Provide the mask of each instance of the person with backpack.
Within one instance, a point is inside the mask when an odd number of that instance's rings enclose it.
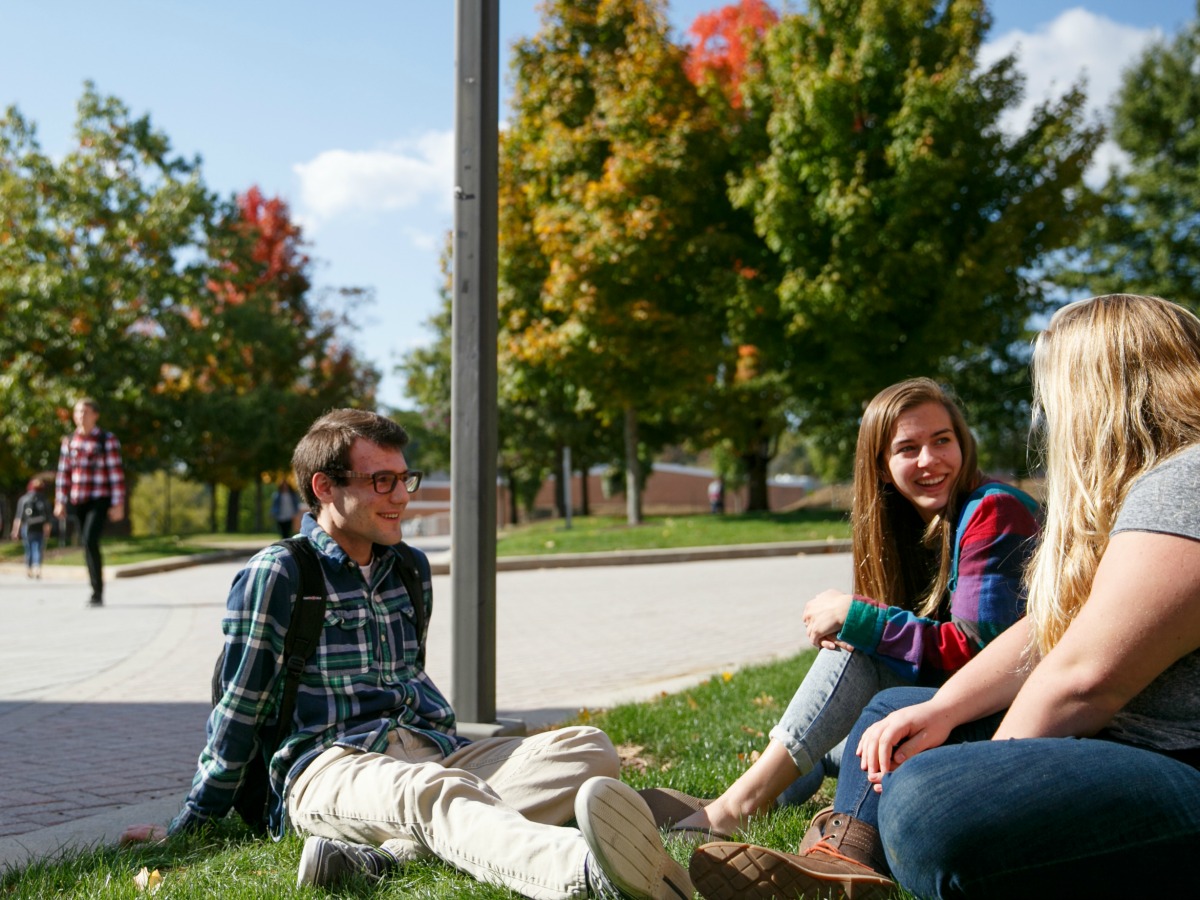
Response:
[[[454,710],[424,669],[424,645],[433,596],[425,554],[402,543],[402,516],[422,477],[404,459],[408,436],[399,424],[370,412],[340,408],[316,420],[297,445],[292,460],[297,484],[310,510],[302,519],[300,536],[317,558],[324,597],[321,628],[312,652],[284,650],[294,633],[293,617],[311,609],[300,556],[278,543],[257,553],[234,579],[223,624],[226,642],[218,680],[220,696],[210,718],[192,789],[170,827],[139,825],[125,830],[124,842],[189,832],[231,811],[260,760],[269,783],[265,824],[277,840],[290,828],[307,837],[298,867],[298,883],[330,887],[355,874],[379,878],[414,859],[436,857],[483,882],[502,884],[526,896],[548,900],[612,895],[611,876],[596,863],[580,830],[562,827],[575,815],[576,797],[586,780],[617,776],[620,761],[608,736],[592,726],[572,726],[526,737],[497,737],[471,741],[458,734]],[[289,670],[298,676],[298,690],[288,690]],[[420,578],[404,575],[411,559]],[[676,863],[672,873],[686,881],[686,871]],[[277,711],[290,707],[280,728]]]
[[[98,427],[99,407],[93,398],[82,398],[76,402],[73,410],[74,432],[63,439],[58,463],[54,515],[60,520],[69,512],[79,519],[81,538],[91,586],[90,607],[103,606],[103,564],[100,542],[105,523],[121,521],[125,513],[125,483],[120,444],[114,435]]]
[[[976,444],[958,405],[944,388],[929,378],[913,378],[885,388],[866,406],[859,430],[854,465],[853,526],[853,593],[832,589],[817,595],[804,608],[803,619],[809,641],[820,650],[758,759],[715,800],[704,801],[671,792],[646,798],[659,825],[682,837],[703,840],[731,839],[748,821],[780,804],[800,804],[815,794],[826,776],[837,777],[846,736],[875,693],[890,686],[939,685],[1021,617],[1025,608],[1021,576],[1038,531],[1038,504],[1021,490],[985,477],[977,467]]]
[[[11,537],[15,540],[20,538],[23,542],[27,578],[41,579],[44,546],[49,534],[49,515],[46,500],[43,495],[44,483],[41,478],[35,477],[28,482],[26,493],[21,496],[17,502]]]

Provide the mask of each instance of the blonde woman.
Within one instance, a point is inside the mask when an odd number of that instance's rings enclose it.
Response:
[[[826,774],[836,776],[843,741],[866,704],[880,689],[903,685],[938,685],[1020,617],[1024,606],[1020,578],[1037,529],[1036,502],[1016,489],[985,479],[978,470],[975,443],[959,407],[935,381],[919,377],[885,388],[867,405],[859,431],[854,468],[853,532],[854,594],[829,589],[810,600],[804,611],[808,639],[821,650],[757,761],[717,799],[671,824],[663,813],[665,792],[643,791],[659,824],[708,839],[735,833],[753,815],[769,810],[783,793],[783,802],[802,802],[816,792]]]
[[[855,897],[884,896],[895,880],[919,897],[1136,896],[1181,885],[1189,856],[1200,843],[1200,446],[1200,320],[1182,308],[1159,298],[1119,295],[1093,298],[1062,308],[1037,341],[1034,359],[1035,406],[1045,430],[1048,504],[1044,537],[1029,570],[1029,614],[932,695],[913,689],[887,691],[870,704],[848,739],[861,756],[861,767],[845,766],[830,820],[815,824],[797,856],[731,843],[702,846],[692,860],[691,875],[705,897],[763,896],[769,885],[787,884],[790,896],[818,896],[835,886]]]

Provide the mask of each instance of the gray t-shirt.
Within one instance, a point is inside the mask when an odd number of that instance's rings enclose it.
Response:
[[[1106,732],[1124,742],[1165,750],[1176,750],[1200,747],[1200,649],[1183,657],[1163,672],[1116,714]],[[1200,444],[1179,453],[1146,473],[1133,484],[1117,517],[1112,534],[1129,531],[1165,533],[1200,540]]]

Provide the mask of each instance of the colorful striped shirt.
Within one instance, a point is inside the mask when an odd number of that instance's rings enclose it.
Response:
[[[125,498],[125,484],[120,444],[115,435],[95,427],[87,435],[73,433],[62,440],[56,482],[56,503],[77,505],[107,496],[113,506],[123,505]]]
[[[1034,548],[1039,525],[1032,511],[1037,505],[1030,497],[996,490],[994,484],[985,482],[971,494],[960,512],[957,580],[949,597],[948,620],[921,617],[908,610],[856,595],[838,638],[876,657],[906,678],[918,684],[936,686],[968,662],[979,651],[1024,614],[1025,598],[1022,582],[1023,570]]]
[[[318,648],[303,670],[290,733],[270,760],[271,799],[268,820],[272,833],[281,838],[286,826],[285,794],[301,771],[322,752],[335,744],[383,753],[391,730],[399,727],[425,735],[446,755],[468,742],[455,732],[455,717],[449,702],[429,678],[418,658],[422,636],[417,633],[414,608],[400,577],[396,550],[376,545],[369,587],[360,568],[307,513],[300,529],[317,550],[328,591],[324,626]],[[280,658],[300,578],[297,561],[284,547],[273,545],[256,554],[234,579],[223,624],[226,645],[222,677],[225,692],[209,717],[206,741],[188,799],[169,829],[173,834],[229,812],[245,766],[258,750],[255,743],[256,722],[273,723],[281,698]],[[427,580],[423,587],[425,610],[432,611],[432,586]]]

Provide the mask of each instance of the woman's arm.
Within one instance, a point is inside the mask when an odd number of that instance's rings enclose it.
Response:
[[[960,669],[1024,613],[1024,599],[1021,580],[1037,531],[1037,522],[1017,497],[997,492],[984,497],[974,511],[960,541],[958,579],[950,598],[949,622],[918,616],[909,611],[854,597],[837,638],[889,662],[893,668],[915,682],[923,676],[930,682]]]
[[[1175,661],[1200,647],[1200,541],[1167,534],[1130,531],[1113,535],[1099,564],[1088,601],[1068,627],[1059,643],[1046,655],[1020,691],[994,737],[1000,739],[1046,736],[1087,736],[1102,729],[1118,711]]]
[[[927,703],[899,710],[869,727],[864,733],[856,750],[871,781],[878,782],[882,775],[918,753],[942,745],[954,727],[1002,711],[1011,704],[1029,674],[1024,656],[1029,634],[1028,621],[1022,618],[949,679]]]

